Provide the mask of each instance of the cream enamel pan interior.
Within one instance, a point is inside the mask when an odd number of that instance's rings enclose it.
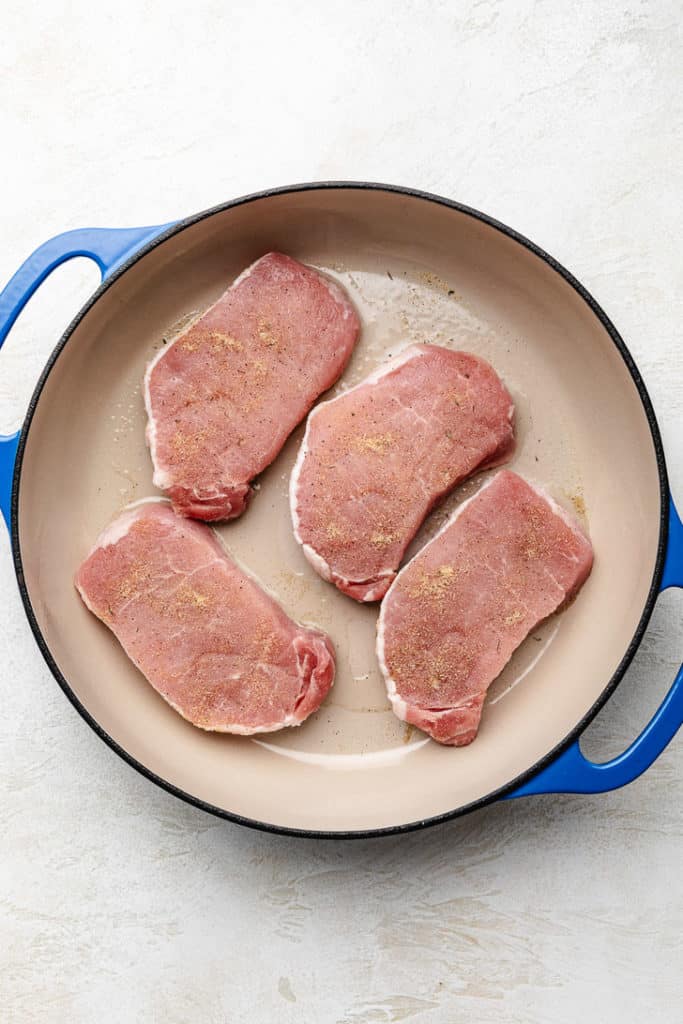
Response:
[[[422,195],[381,188],[345,186],[286,190],[255,197],[199,216],[174,230],[113,276],[72,326],[34,398],[19,469],[16,550],[42,648],[71,698],[119,751],[162,784],[215,812],[271,828],[330,834],[391,830],[459,812],[488,799],[533,769],[570,736],[602,699],[644,618],[657,563],[662,505],[657,457],[646,409],[624,357],[589,302],[551,264],[500,227],[467,211]],[[301,426],[265,474],[247,515],[218,529],[227,549],[277,596],[292,617],[328,631],[339,655],[336,685],[321,710],[300,728],[253,739],[207,734],[185,723],[145,682],[105,627],[86,611],[72,585],[74,571],[105,524],[128,502],[155,494],[145,442],[141,385],[145,364],[189,317],[212,302],[247,264],[273,248],[326,270],[348,289],[363,319],[362,339],[336,391],[354,383],[410,342],[433,342],[469,350],[490,360],[505,380],[516,402],[518,447],[510,466],[548,488],[558,501],[582,516],[596,551],[595,570],[575,603],[532,634],[491,690],[478,739],[465,749],[442,748],[392,716],[373,653],[377,606],[359,606],[317,577],[293,540],[286,486],[303,430]],[[482,482],[481,476],[460,490],[428,521],[423,540]]]

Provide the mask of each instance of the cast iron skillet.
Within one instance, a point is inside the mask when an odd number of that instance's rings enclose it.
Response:
[[[289,834],[343,837],[392,834],[436,823],[500,798],[546,792],[602,792],[625,784],[647,769],[675,734],[683,712],[683,671],[648,726],[624,754],[604,764],[592,764],[579,751],[579,735],[620,681],[642,637],[659,591],[683,583],[683,529],[669,496],[664,456],[654,412],[635,364],[614,326],[587,291],[552,258],[512,230],[479,212],[433,195],[386,185],[341,182],[301,185],[250,195],[168,226],[120,230],[89,229],[68,232],[44,244],[27,260],[0,295],[0,345],[29,297],[56,266],[75,256],[89,256],[101,267],[103,283],[63,335],[38,382],[21,433],[0,439],[0,505],[11,533],[15,568],[26,615],[50,670],[81,715],[117,753],[158,785],[207,811],[255,827]],[[204,308],[245,265],[270,249],[282,249],[333,274],[348,288],[364,319],[363,337],[340,387],[350,385],[407,342],[425,340],[476,351],[491,360],[509,385],[516,401],[519,445],[512,467],[542,483],[585,518],[597,554],[594,572],[574,605],[533,633],[492,689],[479,736],[467,749],[443,749],[397,721],[389,712],[372,651],[376,609],[352,603],[316,577],[292,540],[285,491],[301,429],[263,477],[248,515],[219,529],[227,548],[276,593],[293,617],[316,622],[331,633],[339,654],[338,680],[322,711],[300,729],[255,739],[208,735],[187,725],[145,683],[105,628],[85,610],[72,588],[72,574],[104,524],[127,502],[153,493],[139,387],[145,363],[191,312]],[[424,533],[480,483],[476,480],[455,495]]]

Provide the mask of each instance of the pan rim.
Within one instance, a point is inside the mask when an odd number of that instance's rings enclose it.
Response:
[[[170,794],[214,816],[260,831],[293,837],[325,839],[365,839],[399,835],[446,822],[488,805],[511,793],[551,763],[579,737],[614,692],[638,649],[655,605],[663,572],[668,536],[668,477],[660,431],[650,397],[634,359],[613,323],[589,291],[557,260],[525,236],[489,215],[455,200],[405,186],[373,182],[333,180],[280,186],[248,194],[212,207],[178,221],[138,249],[103,281],[73,319],[54,348],[35,386],[20,433],[13,477],[10,513],[12,558],[23,606],[37,645],[52,674],[70,702],[93,731],[120,757],[143,776]],[[225,211],[260,200],[298,192],[344,190],[385,192],[407,196],[451,209],[479,221],[519,244],[545,263],[571,286],[601,323],[620,355],[635,385],[646,416],[654,448],[660,487],[660,517],[658,545],[652,580],[638,625],[615,671],[594,703],[564,738],[528,769],[504,785],[476,800],[437,815],[402,824],[357,830],[322,830],[291,827],[256,820],[211,804],[163,779],[127,751],[107,733],[77,697],[59,668],[42,633],[29,596],[24,574],[19,535],[18,511],[22,465],[30,427],[45,384],[60,355],[77,327],[101,296],[142,258],[163,242],[193,225]]]

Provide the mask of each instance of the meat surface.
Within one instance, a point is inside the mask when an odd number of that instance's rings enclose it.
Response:
[[[359,335],[360,323],[353,305],[341,287],[316,271],[281,253],[269,253],[245,270],[216,303],[150,362],[145,375],[144,394],[148,419],[147,438],[154,466],[154,484],[169,495],[178,513],[208,521],[231,519],[243,513],[253,492],[249,482],[272,462],[295,426],[302,420],[317,397],[334,383],[345,367]]]
[[[332,643],[324,633],[295,624],[275,601],[229,558],[211,528],[176,515],[168,502],[152,500],[125,510],[102,534],[75,576],[75,584],[86,606],[112,630],[126,652],[158,693],[187,720],[202,729],[248,735],[298,725],[319,707],[333,683],[335,663]]]
[[[408,545],[433,505],[473,472],[506,461],[514,449],[513,404],[510,395],[490,365],[476,356],[431,345],[413,345],[356,386],[312,411],[290,484],[290,503],[295,535],[310,563],[321,576],[360,602],[380,600],[389,588]]]
[[[382,604],[378,624],[378,657],[394,712],[399,718],[422,729],[442,744],[466,745],[476,737],[487,689],[532,628],[576,594],[592,570],[593,554],[591,544],[571,518],[551,498],[511,471],[501,471],[458,509],[443,528],[398,575]]]

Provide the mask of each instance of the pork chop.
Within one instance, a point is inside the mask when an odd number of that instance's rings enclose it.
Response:
[[[301,724],[320,705],[332,685],[335,665],[332,643],[324,633],[293,623],[272,597],[230,559],[210,527],[179,517],[168,502],[151,500],[126,510],[103,532],[76,574],[75,584],[86,606],[112,630],[127,654],[159,694],[187,720],[202,729],[248,735]]]
[[[486,691],[530,630],[578,592],[592,569],[593,547],[574,521],[549,496],[511,471],[502,471],[459,507],[443,528],[397,576],[382,605],[378,623],[378,657],[394,712],[399,718],[422,729],[442,744],[461,746],[476,738]]]
[[[474,355],[430,345],[413,345],[353,388],[320,405],[311,413],[290,484],[290,503],[295,535],[315,570],[349,596],[364,602],[380,600],[388,589],[408,545],[434,504],[475,471],[506,461],[514,449],[513,404],[510,395],[490,365]]]
[[[335,382],[345,367],[359,335],[360,323],[352,303],[341,287],[315,270],[279,253],[269,253],[245,270],[216,303],[150,362],[145,375],[144,394],[148,419],[147,438],[154,466],[154,484],[169,495],[178,513],[208,521],[231,519],[243,513],[252,493],[250,481],[271,463],[296,425],[302,420],[318,396]]]

